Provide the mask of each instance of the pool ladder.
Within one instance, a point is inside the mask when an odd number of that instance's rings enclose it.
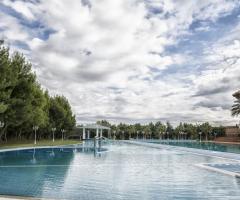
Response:
[[[98,150],[97,149],[100,151],[101,150],[103,137],[99,137],[95,136],[94,139],[94,150]]]
[[[109,141],[109,139],[105,137],[99,137],[95,136],[94,139],[94,151],[99,152],[100,152],[102,148],[102,146],[106,140],[107,144]]]

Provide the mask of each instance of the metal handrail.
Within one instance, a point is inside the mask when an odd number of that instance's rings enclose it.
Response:
[[[98,142],[98,149],[100,150],[101,149],[102,137],[95,136],[94,139],[94,149],[97,149],[97,140]]]

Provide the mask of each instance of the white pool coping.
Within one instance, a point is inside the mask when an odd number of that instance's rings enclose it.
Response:
[[[19,196],[14,196],[0,195],[0,200],[53,200],[55,199],[40,198],[29,197]]]
[[[82,143],[78,143],[76,144],[63,145],[55,146],[37,146],[25,147],[9,148],[4,149],[0,149],[0,153],[3,152],[16,151],[23,150],[38,149],[45,149],[52,148],[50,149],[59,148],[72,148],[77,145],[82,145]]]
[[[221,169],[214,167],[209,166],[208,163],[204,163],[200,164],[196,164],[195,166],[203,168],[210,171],[218,172],[223,174],[228,175],[235,177],[239,177],[238,178],[240,177],[240,174],[235,172],[230,171],[222,169]]]

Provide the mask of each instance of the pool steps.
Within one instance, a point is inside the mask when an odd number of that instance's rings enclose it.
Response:
[[[196,164],[197,167],[198,165],[198,167],[206,169],[211,171],[218,172],[228,175],[233,176],[239,178],[240,178],[240,163],[220,163],[222,164],[218,163],[215,164],[211,163],[212,164],[207,163],[204,163],[200,164]]]

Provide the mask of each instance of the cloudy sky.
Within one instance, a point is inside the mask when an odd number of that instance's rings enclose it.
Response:
[[[209,121],[214,124],[234,124],[238,120],[231,117],[230,110],[233,100],[232,93],[240,88],[240,0],[114,0],[0,0],[0,37],[4,39],[11,48],[23,52],[33,64],[41,84],[53,94],[62,94],[68,97],[79,122],[92,122],[99,119],[106,119],[116,123],[121,121],[130,123],[139,122],[143,123],[159,120],[175,123],[180,121],[191,122],[200,122]]]

